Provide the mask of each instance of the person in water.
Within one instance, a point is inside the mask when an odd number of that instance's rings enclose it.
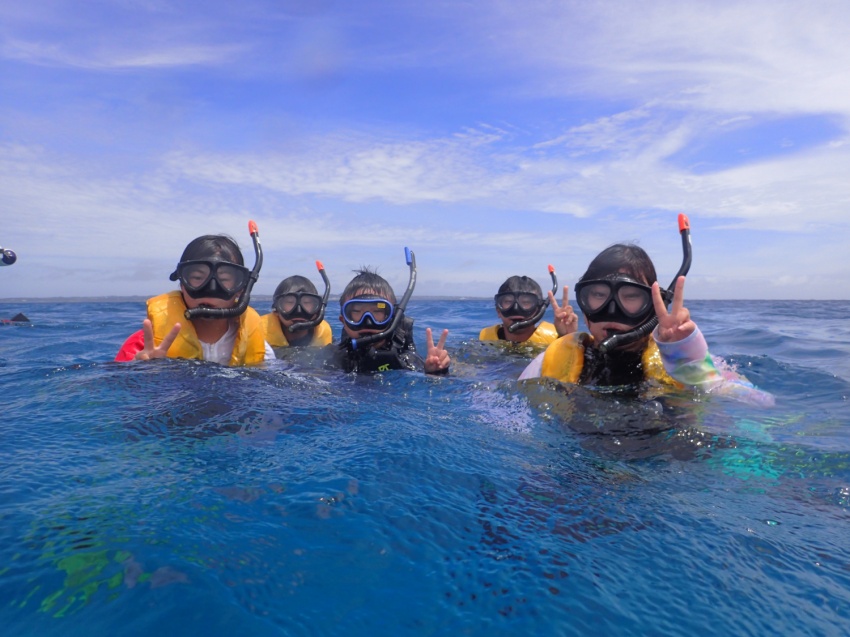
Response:
[[[578,318],[568,303],[568,287],[564,287],[563,303],[560,307],[550,290],[548,304],[540,286],[535,280],[527,276],[510,276],[499,288],[494,298],[496,311],[501,323],[482,329],[479,335],[480,341],[506,341],[514,343],[528,343],[532,345],[547,346],[559,337],[576,331]],[[546,307],[551,302],[555,312],[555,324],[540,320],[544,315]],[[517,326],[511,331],[512,326]]]
[[[308,278],[295,274],[283,280],[276,288],[273,297],[272,312],[261,317],[266,341],[271,345],[277,355],[283,348],[308,346],[319,347],[332,344],[332,330],[327,321],[322,318],[324,314],[324,303],[315,286]]]
[[[165,357],[205,360],[227,365],[255,364],[275,357],[265,340],[260,318],[256,311],[247,306],[251,278],[257,274],[245,268],[243,256],[236,242],[226,235],[204,235],[188,243],[170,279],[179,282],[179,289],[152,298],[147,301],[147,315],[142,328],[127,339],[116,356],[115,361],[146,360]],[[194,315],[189,320],[185,315],[187,310]]]
[[[423,359],[416,351],[413,335],[413,319],[404,315],[404,307],[399,308],[394,291],[385,279],[366,267],[358,271],[340,295],[341,319],[343,331],[341,342],[338,346],[328,346],[331,355],[329,364],[349,372],[377,372],[400,369],[423,371],[430,374],[447,374],[452,359],[444,347],[449,330],[444,328],[438,343],[434,345],[431,329],[426,329],[427,356]],[[374,335],[384,335],[376,342],[371,342]],[[396,328],[390,333],[386,333],[393,324]]]
[[[549,377],[563,382],[600,386],[634,385],[650,380],[676,387],[690,386],[714,393],[727,395],[759,405],[773,405],[773,396],[754,388],[748,380],[709,354],[705,339],[684,305],[685,276],[677,277],[673,294],[660,288],[652,261],[642,248],[631,244],[615,244],[604,250],[593,260],[575,288],[579,307],[583,313],[590,333],[573,333],[558,339],[528,365],[519,378]],[[650,321],[657,316],[658,326],[649,334],[606,350],[604,343],[613,336],[629,334]],[[669,312],[666,304],[673,300]]]

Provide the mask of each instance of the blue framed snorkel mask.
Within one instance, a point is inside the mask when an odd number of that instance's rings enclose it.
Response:
[[[299,330],[305,330],[315,327],[324,319],[327,303],[331,289],[330,282],[322,262],[317,260],[316,266],[325,284],[325,290],[322,297],[307,293],[289,294],[283,294],[273,300],[273,309],[286,319],[295,316],[302,316],[307,315],[313,317],[308,321],[295,322],[288,329],[293,332]],[[310,311],[313,307],[318,307],[318,312]],[[296,314],[297,311],[304,314]]]
[[[228,300],[240,293],[240,299],[234,307],[224,308],[199,307],[185,310],[184,315],[186,319],[202,318],[217,319],[240,316],[247,308],[250,301],[250,293],[257,280],[263,261],[263,256],[258,234],[257,224],[250,220],[248,225],[255,252],[255,265],[250,272],[242,266],[218,259],[200,260],[181,262],[170,276],[171,281],[180,280],[188,295],[194,298],[212,297]]]
[[[381,332],[355,339],[341,345],[355,351],[369,346],[392,336],[404,316],[404,312],[415,287],[416,277],[416,268],[415,255],[409,248],[405,247],[405,257],[409,268],[410,274],[407,288],[401,300],[395,307],[386,299],[379,299],[375,297],[352,299],[343,304],[343,317],[348,325],[357,329],[380,329],[386,326]],[[345,315],[346,306],[348,306],[351,317],[360,319],[355,323],[349,323]],[[361,308],[350,304],[355,301],[361,303]]]
[[[649,310],[643,310],[649,317],[629,332],[612,335],[597,346],[602,353],[606,353],[616,348],[628,345],[649,335],[658,324],[658,318],[655,314],[651,298],[651,288],[649,288]],[[692,261],[689,218],[682,212],[678,217],[678,226],[682,241],[683,261],[673,280],[666,290],[661,290],[665,303],[671,302],[678,277],[687,275]],[[613,294],[613,299],[600,308],[609,308],[613,301],[618,307],[615,312],[622,312],[623,316],[629,317],[629,301],[625,296],[621,299],[619,294]],[[582,282],[576,285],[576,291],[581,309],[585,311],[581,299],[583,284],[596,284],[607,281],[606,280]],[[634,281],[623,281],[617,289],[621,290],[628,286],[649,287]],[[588,318],[592,319],[592,314],[586,313]],[[620,322],[631,323],[634,319]],[[616,320],[608,317],[603,320]]]
[[[548,295],[540,300],[537,310],[532,316],[524,320],[513,323],[507,328],[508,332],[514,333],[525,328],[536,324],[544,315],[550,303]],[[550,264],[548,268],[553,285],[552,291],[553,295],[557,293],[558,283],[554,267]],[[497,309],[504,315],[505,311],[500,303],[500,296],[504,301],[507,294],[498,294],[494,297],[496,302]],[[523,311],[521,300],[518,293],[516,301],[513,305],[513,309],[507,311],[518,311],[521,315]]]

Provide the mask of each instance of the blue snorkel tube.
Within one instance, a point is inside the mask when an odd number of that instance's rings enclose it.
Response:
[[[346,346],[355,351],[359,348],[365,348],[372,344],[390,337],[399,325],[403,317],[408,302],[414,290],[416,278],[416,265],[414,253],[407,247],[405,247],[405,258],[410,270],[409,282],[401,301],[397,304],[392,322],[388,328],[382,332],[370,335],[357,339],[352,339]]]
[[[9,266],[15,263],[17,259],[17,255],[14,251],[0,247],[0,266]]]
[[[602,353],[606,353],[612,349],[630,344],[647,336],[654,330],[658,323],[658,317],[653,315],[648,321],[628,332],[613,335],[605,340],[597,347]],[[676,282],[680,276],[686,275],[691,265],[692,259],[689,218],[682,212],[678,217],[678,224],[682,242],[683,260],[679,270],[667,290],[662,292],[663,296],[672,299]]]
[[[331,288],[329,279],[326,273],[322,262],[317,260],[316,266],[325,284],[325,290],[322,299],[322,303],[316,318],[310,321],[294,323],[289,329],[290,331],[303,330],[314,327],[320,323],[324,319],[325,311]]]
[[[185,310],[184,315],[188,321],[197,318],[219,319],[240,316],[247,308],[250,301],[250,293],[262,267],[263,256],[258,234],[257,224],[250,220],[248,225],[255,251],[255,264],[249,275],[248,281],[236,306],[229,308],[207,308],[199,307]]]
[[[524,328],[537,323],[544,315],[550,303],[547,295],[543,300],[537,313],[528,319],[514,323],[507,327],[508,332],[513,333]],[[552,293],[554,296],[557,292],[558,284],[554,267],[550,264],[548,268],[553,284]]]

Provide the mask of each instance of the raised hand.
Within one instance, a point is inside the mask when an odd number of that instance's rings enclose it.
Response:
[[[659,342],[674,342],[682,340],[689,336],[696,330],[696,325],[690,318],[689,310],[683,306],[683,297],[685,276],[679,276],[676,282],[673,301],[669,313],[661,296],[659,283],[655,282],[652,287],[653,302],[658,320],[658,326],[656,332],[656,337]]]
[[[144,345],[144,349],[136,353],[135,360],[148,360],[158,358],[167,358],[167,353],[169,348],[176,338],[179,332],[181,327],[180,323],[176,323],[171,330],[162,341],[159,347],[155,346],[152,324],[148,318],[143,321]]]
[[[559,305],[551,290],[548,293],[549,300],[554,312],[554,324],[559,337],[576,332],[578,327],[578,317],[568,302],[568,286],[563,286],[563,295],[562,304]]]
[[[436,346],[434,345],[431,327],[426,329],[426,333],[427,355],[424,361],[424,368],[426,373],[440,373],[448,369],[451,362],[451,358],[445,348],[445,344],[449,331],[448,329],[444,329]]]

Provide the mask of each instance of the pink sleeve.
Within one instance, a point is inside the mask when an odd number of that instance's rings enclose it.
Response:
[[[136,354],[140,351],[144,349],[144,335],[143,330],[139,330],[128,337],[117,354],[114,360],[117,362],[125,362],[134,360]]]

